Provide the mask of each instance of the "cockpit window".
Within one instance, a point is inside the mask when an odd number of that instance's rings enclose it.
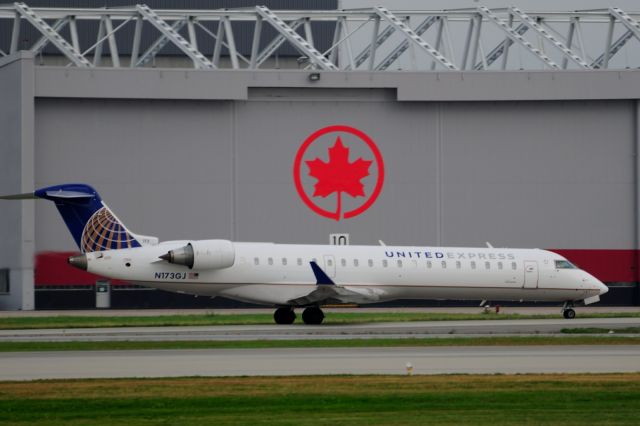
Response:
[[[570,262],[566,260],[557,260],[556,259],[555,264],[556,269],[578,269],[577,267]]]

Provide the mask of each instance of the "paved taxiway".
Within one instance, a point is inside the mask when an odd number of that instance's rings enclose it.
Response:
[[[176,327],[138,327],[70,329],[0,330],[0,341],[161,341],[214,340],[224,341],[237,340],[287,340],[377,338],[411,338],[465,335],[494,335],[547,334],[560,333],[563,328],[573,328],[592,327],[610,329],[633,327],[640,327],[640,318],[584,318],[575,320],[555,319],[517,320],[491,320],[373,323],[349,325],[331,325],[309,326],[302,324],[284,325],[210,326]]]
[[[0,353],[0,380],[137,377],[276,375],[362,374],[406,374],[406,363],[412,363],[414,374],[440,374],[463,373],[473,374],[516,373],[575,373],[628,372],[640,371],[640,345],[624,345],[620,346],[570,346],[516,347],[443,347],[383,348],[244,349],[192,350],[92,351]]]

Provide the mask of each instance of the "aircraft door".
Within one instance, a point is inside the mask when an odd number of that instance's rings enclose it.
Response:
[[[332,278],[334,278],[336,274],[336,269],[335,260],[333,255],[324,255],[324,270],[327,275]]]
[[[538,288],[539,273],[538,266],[538,261],[524,261],[524,273],[525,275],[524,280],[524,284],[523,288]]]

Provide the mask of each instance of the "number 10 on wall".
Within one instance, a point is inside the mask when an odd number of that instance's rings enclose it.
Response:
[[[330,245],[349,245],[349,234],[347,233],[337,233],[333,234],[330,234]]]

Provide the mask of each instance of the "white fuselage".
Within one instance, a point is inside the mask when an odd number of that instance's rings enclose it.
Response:
[[[218,269],[194,269],[160,260],[159,256],[184,246],[189,241],[173,241],[154,246],[87,253],[88,272],[156,288],[177,292],[208,296],[223,296],[231,299],[269,305],[286,305],[289,301],[303,297],[317,288],[317,281],[309,262],[315,261],[332,281],[349,293],[339,301],[357,303],[371,303],[399,299],[437,299],[515,301],[578,301],[593,298],[607,291],[607,287],[587,272],[576,268],[558,268],[556,262],[564,258],[552,252],[536,249],[416,247],[305,245],[262,243],[233,243],[235,258],[232,266]]]

